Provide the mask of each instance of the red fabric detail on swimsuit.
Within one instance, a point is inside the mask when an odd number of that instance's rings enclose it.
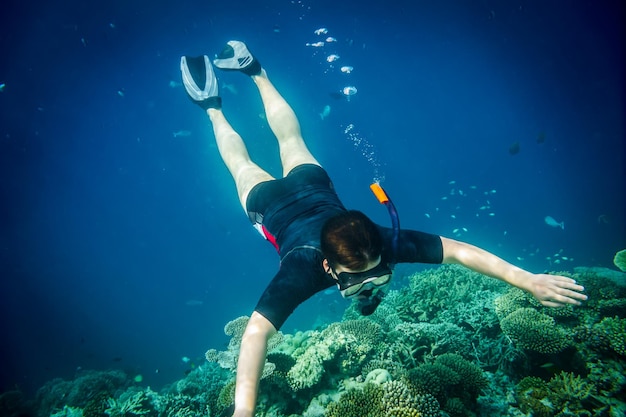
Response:
[[[264,235],[269,242],[273,245],[277,252],[279,252],[279,248],[277,243],[276,240],[275,236],[274,236],[268,231],[264,225],[261,225]]]

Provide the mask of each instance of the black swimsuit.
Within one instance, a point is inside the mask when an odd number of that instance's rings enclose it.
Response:
[[[321,230],[326,220],[346,210],[337,195],[330,179],[324,169],[314,164],[306,164],[295,167],[285,178],[263,182],[255,186],[248,195],[246,205],[249,217],[255,228],[277,248],[281,261],[279,270],[262,295],[255,310],[271,322],[278,330],[297,306],[318,292],[337,284],[322,268],[323,256],[320,249],[320,240]],[[415,231],[401,230],[398,245],[397,262],[441,263],[443,255],[440,236]],[[391,254],[384,248],[390,248],[392,233],[391,229],[378,226],[385,243],[382,255],[383,262],[391,258]]]

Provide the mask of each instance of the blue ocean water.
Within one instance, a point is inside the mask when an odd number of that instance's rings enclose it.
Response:
[[[229,38],[246,41],[298,115],[309,147],[329,172],[346,206],[361,209],[383,225],[390,220],[367,188],[372,179],[380,179],[398,207],[403,226],[466,240],[532,271],[569,270],[578,265],[611,267],[615,252],[626,247],[625,206],[623,5],[619,1],[562,3],[557,1],[453,2],[349,2],[272,0],[167,4],[156,2],[13,2],[2,15],[0,81],[0,189],[2,200],[0,238],[2,391],[16,386],[31,392],[53,377],[71,378],[77,369],[121,368],[156,388],[182,376],[191,363],[199,363],[208,348],[221,349],[228,340],[222,330],[225,322],[249,313],[279,264],[273,249],[251,228],[240,207],[231,180],[218,155],[207,118],[185,97],[178,69],[180,55],[216,54]],[[225,114],[247,142],[252,158],[274,175],[281,175],[277,149],[253,84],[239,73],[219,73]],[[286,324],[284,330],[307,329],[322,321],[339,318],[347,305],[338,294],[323,294],[306,303]],[[348,99],[335,97],[347,85],[359,91]],[[547,226],[543,219],[548,215],[565,224],[564,229]],[[330,36],[337,40],[318,48],[306,45]],[[323,120],[319,115],[328,104],[331,112]],[[313,32],[322,26],[329,32],[321,37]],[[354,68],[348,75],[340,70],[344,64]],[[333,53],[341,58],[329,64],[327,57]]]

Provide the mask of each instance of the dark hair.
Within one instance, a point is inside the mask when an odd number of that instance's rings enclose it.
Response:
[[[382,253],[382,238],[376,225],[362,212],[354,210],[349,211],[339,214],[327,220],[322,229],[321,236],[321,250],[332,268],[341,265],[352,270],[361,270],[366,268],[370,262],[375,261]]]

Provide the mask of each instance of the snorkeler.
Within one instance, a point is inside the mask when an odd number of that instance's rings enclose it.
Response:
[[[278,141],[283,177],[277,180],[251,160],[243,141],[224,116],[216,77],[208,56],[193,57],[183,56],[180,62],[184,86],[190,98],[205,111],[211,121],[218,150],[235,183],[239,199],[252,224],[276,249],[280,258],[280,267],[257,303],[243,335],[237,368],[234,417],[250,417],[254,415],[259,382],[267,351],[267,341],[282,325],[297,306],[318,292],[336,285],[344,298],[356,300],[362,315],[372,314],[382,300],[392,278],[393,267],[397,263],[459,264],[482,274],[501,280],[530,293],[544,306],[559,307],[571,304],[578,305],[588,297],[581,293],[584,289],[572,279],[562,276],[531,273],[515,266],[484,250],[469,244],[436,235],[400,228],[397,212],[383,190],[373,189],[377,197],[389,209],[392,228],[377,225],[360,211],[346,209],[339,199],[328,175],[308,149],[303,139],[295,113],[271,83],[265,70],[243,42],[230,40],[213,64],[219,69],[239,71],[250,77],[259,90],[269,125]]]

